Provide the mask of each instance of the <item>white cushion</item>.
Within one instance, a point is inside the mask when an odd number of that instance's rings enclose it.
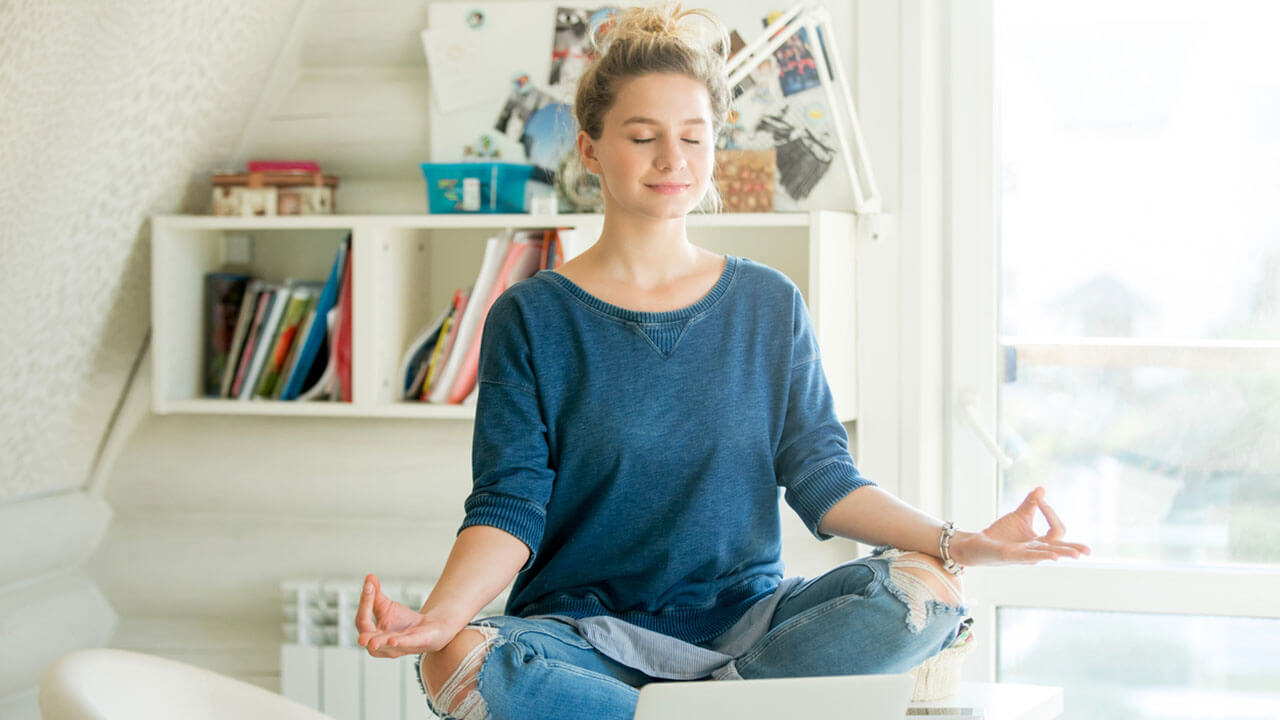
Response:
[[[327,716],[280,695],[251,684],[204,669],[160,657],[118,649],[97,648],[73,651],[62,656],[47,669],[41,680],[38,697],[42,720],[284,720],[333,720]]]

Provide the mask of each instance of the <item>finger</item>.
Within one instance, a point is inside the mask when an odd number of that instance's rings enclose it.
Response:
[[[1048,550],[1054,553],[1059,558],[1076,558],[1080,556],[1080,552],[1075,549],[1068,546],[1058,545],[1054,545]]]
[[[380,657],[388,657],[393,658],[411,654],[420,654],[427,650],[423,648],[418,648],[416,644],[405,637],[412,633],[403,633],[392,632],[384,634],[385,640],[377,645],[377,651]]]
[[[388,645],[399,649],[407,653],[419,654],[425,652],[433,652],[442,648],[444,644],[441,631],[435,628],[423,628],[402,633],[388,641]]]
[[[1018,508],[1018,511],[1031,511],[1038,505],[1043,495],[1044,487],[1038,486],[1028,493],[1024,500]]]
[[[1059,540],[1064,536],[1066,531],[1065,526],[1055,511],[1043,499],[1042,495],[1038,500],[1038,505],[1048,521],[1050,526],[1049,531],[1043,536],[1047,541],[1055,542]]]
[[[1060,546],[1072,549],[1074,553],[1073,557],[1078,557],[1091,554],[1090,548],[1086,545],[1078,543],[1059,543]]]
[[[1076,543],[1056,542],[1037,544],[1037,548],[1048,550],[1057,554],[1062,557],[1078,557],[1085,554],[1080,548],[1088,548]]]
[[[1010,562],[1025,563],[1035,563],[1048,560],[1057,560],[1058,556],[1051,551],[1031,548],[1024,548],[1011,553],[1008,559]]]
[[[374,631],[376,627],[373,611],[374,600],[377,580],[376,576],[372,573],[366,576],[364,587],[359,602],[356,615],[356,627],[360,633],[360,637],[364,638],[364,633]]]
[[[371,654],[387,652],[389,640],[399,634],[394,632],[375,632],[370,634],[366,647],[370,650]],[[386,655],[379,654],[378,657],[386,657]]]
[[[372,649],[368,651],[371,656],[381,658],[395,658],[404,654],[399,649],[392,647],[388,647],[385,643],[381,642],[376,643],[371,641],[370,645]]]

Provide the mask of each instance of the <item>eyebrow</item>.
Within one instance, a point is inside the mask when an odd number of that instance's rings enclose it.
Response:
[[[655,119],[639,116],[635,116],[626,120],[621,123],[623,126],[634,123],[656,125],[662,124]],[[706,125],[706,121],[702,118],[689,118],[682,123],[685,125],[690,125],[699,124]]]

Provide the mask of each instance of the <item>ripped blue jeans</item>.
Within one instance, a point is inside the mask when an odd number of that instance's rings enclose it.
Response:
[[[907,672],[955,641],[966,610],[955,579],[921,561],[918,554],[880,547],[872,555],[845,563],[798,586],[777,605],[766,633],[716,675],[723,680]],[[479,619],[468,626],[485,636],[444,685],[430,693],[423,682],[428,707],[438,716],[450,720],[562,719],[578,718],[631,720],[641,687],[651,682],[671,682],[619,663],[598,651],[570,625],[556,620],[497,616]]]

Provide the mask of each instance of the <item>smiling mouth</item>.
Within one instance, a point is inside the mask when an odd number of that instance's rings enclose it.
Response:
[[[668,194],[672,194],[681,192],[690,186],[687,184],[646,184],[646,187],[661,193]]]

